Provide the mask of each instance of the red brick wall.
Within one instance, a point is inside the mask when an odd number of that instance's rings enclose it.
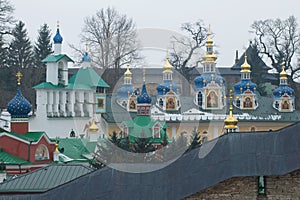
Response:
[[[3,151],[21,158],[25,160],[28,160],[28,144],[24,143],[21,142],[13,138],[6,136],[2,136],[0,140],[0,146],[2,147]]]
[[[28,160],[28,148],[30,145],[30,162],[36,163],[40,163],[40,164],[44,163],[48,163],[52,161],[53,159],[53,152],[55,149],[55,144],[48,144],[48,143],[44,137],[42,137],[38,144],[29,144],[31,145],[22,142],[11,137],[6,136],[2,136],[0,140],[0,147],[6,152],[21,158],[25,160]],[[35,154],[36,150],[40,144],[44,144],[48,149],[49,155],[50,160],[36,161],[35,158]]]
[[[11,125],[11,132],[19,133],[20,134],[24,134],[28,132],[29,128],[28,122],[12,122]]]

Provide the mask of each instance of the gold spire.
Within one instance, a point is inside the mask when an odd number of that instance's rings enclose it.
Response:
[[[213,46],[213,41],[211,37],[210,25],[209,25],[207,37],[206,46]]]
[[[217,56],[218,55],[214,54],[213,49],[213,41],[211,37],[210,24],[209,26],[207,35],[206,46],[207,51],[206,53],[203,57],[204,62],[214,62],[217,60]]]
[[[246,50],[244,54],[245,56],[245,60],[243,64],[244,65],[241,65],[242,70],[240,71],[243,73],[250,73],[251,72],[250,68],[251,70],[251,66],[248,64],[247,59]]]
[[[21,85],[21,77],[23,76],[21,72],[19,70],[16,75],[17,79],[17,84],[20,85]]]
[[[132,73],[131,73],[129,64],[127,64],[126,67],[127,69],[124,74],[126,78],[127,77],[131,77]]]
[[[282,65],[282,71],[280,73],[280,79],[287,79],[287,73],[286,73],[284,65]]]
[[[230,90],[230,109],[229,116],[224,120],[225,124],[224,128],[227,129],[237,129],[237,125],[238,121],[234,116],[233,118],[233,114],[232,110],[233,112],[232,100],[233,98],[231,92],[232,94],[232,90]]]
[[[90,132],[97,132],[99,129],[95,122],[95,121],[93,118],[92,123],[89,129]]]
[[[59,25],[60,27],[59,22],[59,21],[57,21],[57,29],[59,29]]]

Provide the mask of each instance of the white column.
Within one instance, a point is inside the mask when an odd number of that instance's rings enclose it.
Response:
[[[60,107],[59,105],[60,110],[59,113],[60,111],[60,116],[61,116],[65,117],[66,115],[66,105],[65,107],[66,103],[66,91],[61,91],[59,94],[59,98],[60,102],[59,103]]]
[[[47,91],[43,89],[37,89],[36,92],[36,101],[37,107],[36,114],[40,116],[47,116],[47,108],[48,110],[47,106],[48,104],[47,95]]]
[[[48,91],[47,94],[48,103],[47,104],[47,116],[53,116],[53,91]]]
[[[83,109],[84,99],[84,91],[77,91],[76,93],[78,94],[76,95],[78,99],[77,98],[78,102],[76,103],[78,103],[79,113],[82,118],[84,115]]]
[[[63,75],[64,85],[68,85],[68,63],[65,63],[63,69]]]
[[[69,97],[68,108],[71,116],[75,116],[74,108],[75,100],[75,91],[69,91]]]
[[[57,91],[53,91],[53,112],[54,116],[59,116],[59,107],[58,109],[59,101],[59,92]]]
[[[89,117],[92,117],[93,115],[93,100],[94,102],[93,93],[92,91],[88,91],[87,93],[86,91],[86,100],[85,98],[86,102],[86,107]]]

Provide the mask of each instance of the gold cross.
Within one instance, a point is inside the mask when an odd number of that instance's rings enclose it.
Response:
[[[17,79],[18,86],[19,85],[21,84],[21,77],[23,76],[19,70],[16,75]]]

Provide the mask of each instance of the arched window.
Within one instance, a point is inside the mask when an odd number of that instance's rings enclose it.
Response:
[[[240,99],[237,99],[236,104],[237,107],[240,107]]]
[[[150,114],[150,110],[147,106],[146,111],[146,115],[149,115]]]
[[[153,131],[153,137],[156,138],[160,138],[160,127],[158,124],[154,126]]]
[[[202,101],[203,101],[202,97],[202,93],[200,91],[197,96],[197,98],[198,106],[202,106]]]
[[[279,109],[277,108],[279,108],[279,104],[278,101],[275,101],[275,108]]]
[[[256,129],[253,125],[250,129],[251,132],[255,132],[256,130]]]
[[[63,70],[64,66],[63,62],[59,62],[58,65],[58,83],[60,84],[64,84],[63,77]]]
[[[49,158],[49,153],[48,149],[44,144],[40,144],[37,148],[35,152],[35,160],[48,160]]]
[[[159,101],[159,106],[162,107],[163,107],[163,101],[161,97]]]

